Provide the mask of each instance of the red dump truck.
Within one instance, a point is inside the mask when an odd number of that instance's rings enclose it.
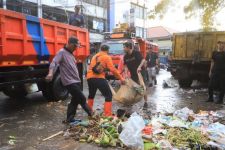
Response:
[[[0,9],[0,90],[6,95],[10,97],[17,98],[26,96],[28,93],[36,91],[42,91],[43,95],[49,100],[56,100],[65,99],[68,95],[68,91],[62,86],[59,73],[59,70],[56,71],[53,82],[49,83],[45,82],[44,78],[48,72],[48,68],[50,63],[57,52],[60,49],[67,43],[68,38],[72,35],[78,37],[81,43],[81,46],[74,54],[78,62],[78,66],[81,80],[83,75],[82,66],[84,61],[89,54],[89,34],[87,29],[77,27],[57,22],[31,16],[7,10]]]

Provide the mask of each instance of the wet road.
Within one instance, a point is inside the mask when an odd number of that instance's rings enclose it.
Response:
[[[56,150],[60,149],[65,150],[73,150],[102,149],[95,146],[87,144],[79,144],[71,139],[66,139],[62,136],[56,137],[48,141],[44,142],[41,140],[66,128],[67,127],[60,122],[65,118],[66,108],[68,101],[48,102],[43,98],[40,92],[39,93],[31,94],[26,99],[20,100],[14,100],[7,97],[0,93],[0,150],[14,149],[23,150]],[[207,95],[207,90],[198,86],[194,86],[194,88],[184,90],[179,88],[177,83],[168,72],[162,70],[158,76],[158,85],[155,86],[148,89],[148,109],[143,111],[143,100],[130,108],[131,111],[136,111],[140,113],[144,113],[149,112],[153,113],[160,112],[172,112],[175,110],[187,107],[195,111],[202,110],[224,110],[225,106],[212,103],[206,103]],[[101,94],[97,94],[94,106],[94,108],[100,111],[104,102]],[[77,116],[80,118],[85,118],[86,114],[79,108]],[[113,105],[114,111],[121,106],[114,102]],[[164,81],[171,87],[165,89],[162,85]],[[88,94],[87,87],[86,86],[84,92],[87,97]],[[9,142],[11,138],[11,143]]]

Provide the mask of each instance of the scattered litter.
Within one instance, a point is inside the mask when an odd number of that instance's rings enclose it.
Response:
[[[2,123],[0,126],[0,128],[4,127],[5,123]]]
[[[48,102],[46,106],[48,107],[52,107],[54,104],[54,102],[49,102],[49,104]]]
[[[163,83],[163,88],[171,88],[171,86],[169,86],[167,82],[164,80]]]
[[[136,112],[129,116],[126,116],[126,111],[122,110],[118,110],[119,117],[104,117],[100,115],[96,115],[91,119],[84,121],[82,121],[75,125],[70,126],[70,128],[64,132],[64,137],[68,138],[71,137],[77,141],[90,143],[94,143],[102,147],[114,147],[139,149],[146,150],[169,149],[173,150],[184,149],[213,149],[217,150],[221,149],[225,149],[225,125],[219,122],[221,121],[225,114],[221,112],[207,111],[203,111],[201,110],[196,114],[191,110],[186,107],[185,108],[178,110],[173,113],[169,113],[161,114],[163,113],[151,114],[150,118],[136,113]]]
[[[142,117],[140,116],[135,112],[131,116],[128,120],[129,121],[125,122],[124,128],[122,132],[120,134],[119,138],[126,146],[131,147],[137,149],[143,149],[144,147],[142,138],[141,133],[145,126],[145,123]]]
[[[57,133],[50,136],[42,140],[44,141],[48,140],[57,136],[64,133],[62,132],[64,131],[61,131],[57,132]]]
[[[16,137],[14,136],[9,136],[10,139],[16,139]]]
[[[14,117],[9,117],[0,119],[0,121],[13,120],[15,120],[19,118],[16,116]]]
[[[11,145],[15,145],[16,141],[16,137],[14,136],[10,136],[8,137],[9,139],[8,144]]]
[[[196,92],[192,89],[186,92],[189,94],[194,94]]]
[[[192,147],[191,144],[195,144],[196,143],[203,146],[204,144],[205,146],[208,141],[208,138],[200,133],[201,132],[193,129],[189,129],[179,128],[180,129],[175,128],[171,128],[168,130],[167,137],[170,143],[178,148],[188,147]],[[191,143],[189,142],[190,140],[191,142]]]
[[[146,142],[148,141],[144,142],[144,150],[150,150],[159,149],[159,146],[156,144],[152,142]]]
[[[187,121],[188,117],[194,114],[192,110],[191,110],[186,107],[180,110],[178,110],[174,112],[174,116],[175,116],[185,121]]]
[[[15,145],[16,140],[10,139],[8,142],[9,145]]]
[[[165,140],[160,140],[158,143],[159,147],[162,149],[173,149],[173,148],[170,143],[169,141]]]

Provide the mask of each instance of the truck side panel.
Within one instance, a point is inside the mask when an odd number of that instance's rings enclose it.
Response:
[[[199,46],[199,50],[202,58],[205,59],[210,59],[211,57],[212,51],[216,49],[216,37],[215,39],[216,34],[201,34],[200,37]]]
[[[225,32],[189,32],[187,33],[182,33],[174,34],[173,43],[173,59],[176,60],[192,60],[198,58],[203,61],[209,61],[211,58],[212,51],[216,50],[216,45],[217,41],[221,40],[224,41],[225,39]]]
[[[208,73],[209,71],[212,52],[217,49],[217,41],[222,40],[220,41],[225,41],[225,32],[219,31],[217,32],[192,32],[178,33],[174,34],[173,41],[173,52],[172,59],[170,63],[170,69],[172,74],[178,81],[181,87],[190,87],[192,83],[193,80],[199,80],[197,81],[207,82],[208,80]]]
[[[72,35],[77,36],[81,43],[81,47],[74,53],[77,59],[81,62],[89,55],[89,35],[87,30],[65,24],[47,20],[34,17],[11,11],[0,9],[0,63],[0,67],[15,66],[21,66],[38,65],[43,63],[48,64],[55,55],[59,49],[61,49],[67,42],[68,38]]]

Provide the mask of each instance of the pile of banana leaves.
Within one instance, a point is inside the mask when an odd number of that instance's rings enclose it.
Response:
[[[120,129],[122,120],[116,117],[104,117],[99,115],[92,118],[87,121],[74,126],[71,126],[69,130],[68,130],[70,134],[70,137],[72,137],[77,141],[81,142],[94,143],[102,147],[124,147],[123,143],[119,140],[119,134],[118,130]]]

